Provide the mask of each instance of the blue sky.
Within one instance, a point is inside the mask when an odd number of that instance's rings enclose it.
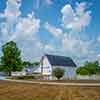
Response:
[[[89,60],[99,60],[100,58],[100,30],[99,25],[100,27],[100,19],[99,21],[100,15],[99,7],[100,1],[98,0],[0,0],[0,50],[2,46],[2,45],[7,42],[12,40],[16,42],[18,46],[22,51],[22,57],[24,60],[28,60],[32,61],[35,59],[40,59],[41,56],[46,53],[68,56],[72,57],[77,63],[77,64],[81,64],[86,61]],[[2,51],[0,54],[2,55]]]

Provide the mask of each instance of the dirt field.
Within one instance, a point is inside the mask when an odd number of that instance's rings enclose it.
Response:
[[[0,100],[100,100],[100,87],[90,87],[80,86],[82,87],[78,86],[60,86],[46,85],[32,84],[18,83],[14,82],[0,81]]]
[[[53,82],[66,83],[100,83],[100,80],[28,80],[30,81],[34,81],[33,82],[35,81],[40,82],[38,81],[43,82]]]

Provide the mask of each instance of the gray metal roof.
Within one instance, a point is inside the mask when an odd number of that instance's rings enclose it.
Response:
[[[52,55],[46,54],[45,56],[47,57],[52,66],[58,66],[71,67],[76,67],[76,65],[73,60],[69,57],[61,56],[56,55]]]
[[[33,72],[40,66],[28,66],[24,68],[24,70]]]

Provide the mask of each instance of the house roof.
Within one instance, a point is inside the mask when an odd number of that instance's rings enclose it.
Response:
[[[69,57],[61,56],[56,55],[52,55],[46,54],[45,56],[47,57],[52,66],[58,66],[71,67],[76,67],[76,65],[73,60]]]
[[[40,66],[28,66],[23,69],[27,70],[34,71]]]

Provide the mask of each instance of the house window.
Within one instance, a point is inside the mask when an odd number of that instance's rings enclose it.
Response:
[[[49,69],[49,67],[45,67],[45,69]]]

